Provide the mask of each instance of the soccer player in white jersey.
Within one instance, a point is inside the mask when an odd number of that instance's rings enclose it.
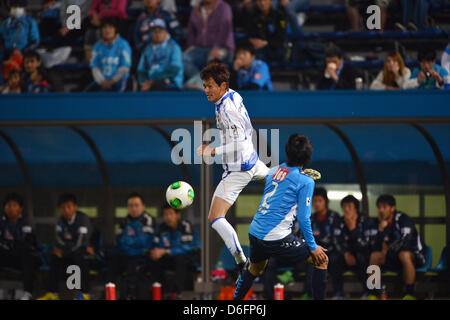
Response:
[[[214,193],[208,219],[211,227],[217,231],[234,257],[241,271],[247,260],[235,231],[225,217],[227,212],[243,189],[250,181],[264,179],[269,169],[259,158],[252,142],[252,136],[253,128],[242,98],[237,92],[229,88],[229,82],[230,74],[226,65],[218,62],[214,62],[207,65],[200,73],[207,99],[215,104],[217,126],[221,131],[221,146],[214,149],[203,143],[197,150],[198,156],[222,156],[224,171],[222,178]]]

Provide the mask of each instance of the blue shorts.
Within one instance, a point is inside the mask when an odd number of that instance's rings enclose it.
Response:
[[[293,264],[304,261],[310,257],[310,251],[304,240],[292,234],[280,240],[271,241],[267,241],[259,239],[250,234],[249,233],[250,247],[250,261],[253,263],[259,263],[271,257],[274,257],[284,262]]]

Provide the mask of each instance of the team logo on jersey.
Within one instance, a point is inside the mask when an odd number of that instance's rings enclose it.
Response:
[[[280,182],[285,179],[290,170],[288,168],[280,167],[276,170],[276,171],[272,177],[273,180],[280,181]]]
[[[311,200],[310,196],[309,198],[308,196],[306,199],[306,206],[310,206]]]
[[[236,125],[231,125],[231,129],[233,130],[233,134],[234,138],[238,138],[239,136],[238,131]]]

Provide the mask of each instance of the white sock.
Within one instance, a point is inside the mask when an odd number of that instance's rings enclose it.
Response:
[[[244,254],[235,231],[228,221],[223,217],[221,217],[216,219],[211,223],[211,227],[217,231],[225,243],[228,249],[235,258],[237,264],[245,262],[246,258]]]

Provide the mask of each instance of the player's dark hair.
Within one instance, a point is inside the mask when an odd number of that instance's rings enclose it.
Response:
[[[181,211],[176,209],[172,207],[166,202],[165,201],[162,208],[162,212],[166,209],[173,209],[176,213],[180,213]]]
[[[214,61],[207,64],[207,66],[202,69],[200,73],[200,76],[202,80],[207,80],[211,77],[216,83],[219,87],[224,81],[226,84],[226,89],[228,89],[229,85],[230,73],[226,64],[219,62]]]
[[[387,194],[383,194],[378,197],[376,203],[377,207],[381,204],[387,204],[390,206],[396,206],[396,202],[395,198],[391,195]]]
[[[236,53],[241,50],[244,51],[250,52],[250,54],[254,56],[256,52],[256,51],[253,45],[248,41],[245,41],[241,43],[237,46]]]
[[[313,149],[311,142],[308,137],[295,133],[290,136],[286,144],[285,150],[287,157],[287,165],[293,167],[300,166],[304,166],[310,162],[312,157]]]
[[[28,59],[34,58],[38,61],[41,61],[41,57],[37,51],[33,50],[26,50],[24,53],[23,60]]]
[[[328,206],[329,200],[327,196],[327,190],[325,188],[321,187],[316,187],[314,191],[313,196],[314,197],[318,196],[323,198],[325,200],[327,208]]]
[[[115,32],[117,35],[118,31],[118,23],[116,18],[103,18],[101,21],[101,29],[105,26],[109,25],[115,28]]]
[[[17,193],[13,192],[6,195],[3,201],[3,208],[5,207],[8,202],[13,201],[19,204],[19,205],[22,209],[23,207],[24,202],[22,196]]]
[[[132,198],[139,198],[141,200],[142,204],[146,204],[145,203],[143,196],[140,193],[136,192],[131,192],[127,197],[127,201]]]
[[[347,203],[353,203],[357,211],[361,210],[360,209],[360,201],[357,199],[352,195],[349,195],[345,197],[341,200],[340,206],[341,204],[341,208],[342,206]]]
[[[343,54],[341,49],[337,46],[333,44],[330,44],[325,50],[325,56],[326,58],[337,57],[340,59],[344,58],[343,57]]]
[[[77,199],[75,195],[71,193],[64,193],[60,195],[58,201],[58,206],[60,206],[65,203],[67,202],[71,202],[76,205],[78,204]]]
[[[426,61],[435,61],[436,59],[436,53],[434,50],[426,48],[419,50],[418,55],[418,60],[419,62]]]

